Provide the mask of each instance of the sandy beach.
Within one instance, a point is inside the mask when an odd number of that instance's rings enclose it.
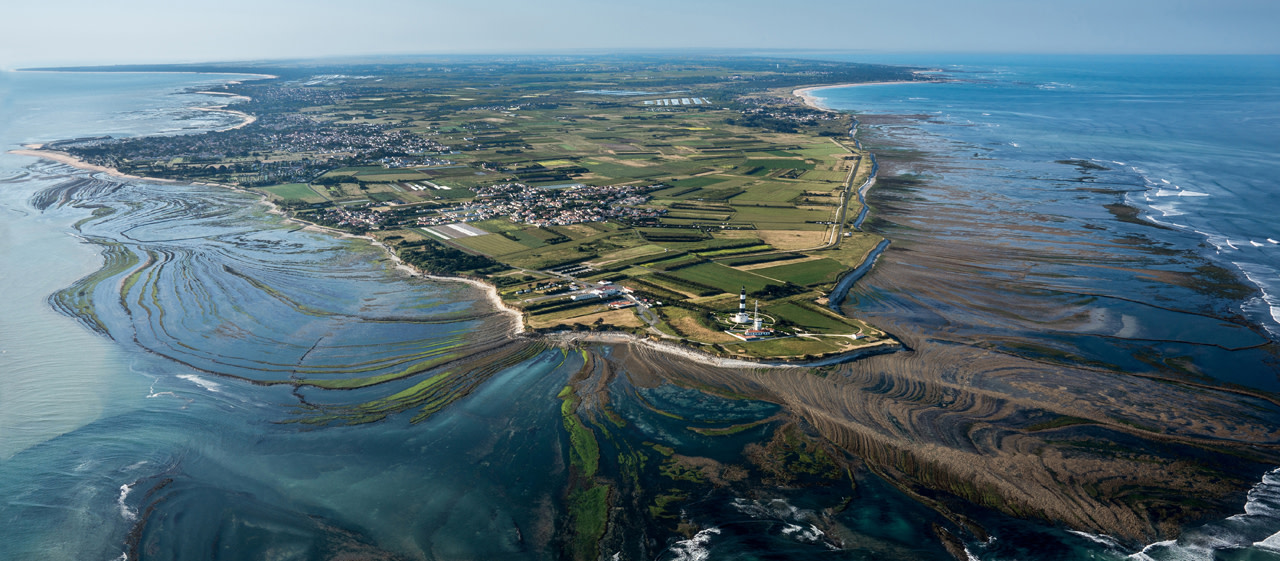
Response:
[[[236,125],[221,129],[217,129],[217,132],[223,132],[242,128],[257,121],[257,117],[240,111],[228,109],[224,106],[198,107],[192,108],[197,110],[232,114],[242,118],[242,122]]]
[[[114,168],[89,164],[65,152],[43,149],[43,144],[24,144],[24,149],[10,150],[8,153],[46,159],[80,169],[108,174],[114,177],[162,183],[179,183],[174,180],[158,178],[150,178],[125,174]]]
[[[834,111],[822,105],[817,97],[812,93],[819,90],[833,88],[855,87],[881,85],[917,83],[913,81],[886,81],[884,82],[874,82],[852,83],[825,85],[800,88],[793,91],[793,95],[800,97],[805,104],[813,108],[825,111]]]

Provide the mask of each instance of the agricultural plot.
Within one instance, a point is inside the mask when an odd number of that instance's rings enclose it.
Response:
[[[813,332],[820,333],[852,333],[858,331],[860,326],[846,319],[821,310],[814,306],[789,301],[770,305],[767,312],[781,320],[785,320],[797,325],[804,326]]]
[[[753,269],[752,272],[763,276],[804,286],[809,286],[833,283],[839,275],[850,269],[845,265],[831,259],[824,258],[792,264],[786,264],[772,267]]]
[[[764,159],[748,158],[744,164],[747,167],[769,169],[788,169],[811,170],[815,168],[815,164],[803,159]]]
[[[847,171],[815,170],[810,170],[801,175],[800,178],[806,181],[823,182],[842,184],[847,175]]]
[[[761,182],[747,187],[745,192],[734,197],[732,202],[787,202],[799,198],[805,191],[815,188],[811,184],[770,181],[768,182]]]
[[[498,257],[526,250],[529,248],[500,234],[485,234],[485,235],[456,238],[453,242],[467,248],[494,257]]]
[[[652,244],[646,244],[603,255],[592,261],[601,265],[605,265],[634,259],[642,257],[667,253],[667,249],[661,246]]]
[[[757,292],[769,285],[777,285],[781,283],[745,271],[741,271],[716,263],[705,263],[676,270],[669,273],[673,276],[696,283],[717,288],[722,292],[737,292],[744,286],[748,292]]]
[[[288,184],[262,188],[262,190],[271,194],[280,199],[287,200],[299,200],[309,203],[317,203],[327,201],[327,198],[313,190],[308,184],[301,183]]]
[[[526,225],[517,224],[505,218],[494,219],[479,221],[469,223],[470,226],[492,233],[506,233],[519,231],[525,229]]]
[[[731,223],[752,224],[758,229],[777,230],[825,230],[827,226],[818,223],[832,220],[833,213],[830,207],[822,208],[801,208],[790,206],[758,206],[734,205],[736,212]]]

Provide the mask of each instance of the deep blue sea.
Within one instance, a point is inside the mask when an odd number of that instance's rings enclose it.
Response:
[[[562,547],[569,451],[560,392],[588,355],[529,343],[509,344],[505,323],[470,285],[409,277],[369,244],[302,229],[271,213],[252,196],[212,187],[121,181],[22,156],[0,153],[0,537],[0,559],[551,559]],[[1194,347],[1193,362],[1233,361],[1208,374],[1254,387],[1276,386],[1270,364],[1232,346],[1231,338],[1255,345],[1260,335],[1238,324],[1222,325],[1213,314],[1238,311],[1273,332],[1280,233],[1275,224],[1280,73],[1275,59],[964,59],[907,57],[886,61],[940,68],[952,83],[831,89],[819,92],[829,106],[870,115],[898,115],[859,133],[915,155],[885,172],[923,181],[912,201],[939,209],[929,241],[883,224],[913,220],[872,189],[870,228],[884,228],[898,248],[924,243],[982,241],[986,227],[1015,207],[1042,211],[1044,244],[1061,244],[1076,219],[1087,232],[1115,219],[1096,199],[1131,204],[1168,229],[1126,224],[1145,235],[1133,242],[1191,248],[1267,290],[1238,302],[1206,297],[1185,308],[1150,309],[1112,297],[1060,337],[1104,335],[1105,345],[1084,350],[1114,361],[1117,346],[1176,331],[1164,345]],[[836,515],[818,516],[850,488],[754,488],[750,496],[715,488],[686,502],[679,513],[703,529],[690,538],[662,528],[663,541],[619,540],[604,547],[604,557],[676,559],[948,559],[929,527],[948,521],[874,476],[862,476],[855,499]],[[226,101],[188,92],[238,77],[178,74],[0,74],[0,148],[80,136],[178,134],[233,125],[235,118],[193,109]],[[963,543],[973,559],[1280,559],[1280,475],[1273,471],[1240,501],[1238,515],[1189,528],[1181,540],[1142,545],[977,511],[992,537]],[[659,448],[728,463],[739,459],[743,446],[768,438],[769,424],[728,437],[709,437],[693,428],[771,419],[778,404],[726,399],[652,380],[634,383],[626,372],[610,381],[610,406],[622,423],[595,419],[605,471],[623,473],[623,451],[641,449],[652,457],[636,487],[679,485],[658,475]],[[874,273],[854,292],[869,313],[964,337],[968,325],[996,324],[975,298],[933,315],[895,308],[891,298],[870,302],[882,280]],[[1145,287],[1106,273],[1131,266],[1123,259],[1084,269],[1057,262],[1040,270],[1063,285],[1125,293]],[[337,381],[413,370],[412,375],[375,386],[335,391],[289,384],[299,378]],[[32,196],[52,189],[77,203],[36,208]],[[812,522],[821,518],[842,532],[840,550]],[[1055,187],[1084,181],[1102,190],[1085,196]],[[890,249],[884,267],[911,267]],[[1019,320],[1028,333],[1048,330],[1045,323]],[[1025,216],[1009,214],[1001,226],[1011,232]],[[463,357],[438,370],[438,356]],[[436,400],[450,404],[422,421]],[[960,202],[964,212],[945,214],[945,204]],[[83,283],[105,264],[110,274]]]

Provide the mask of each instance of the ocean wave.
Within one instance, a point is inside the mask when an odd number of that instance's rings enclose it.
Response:
[[[1163,217],[1181,216],[1187,214],[1176,209],[1177,204],[1171,203],[1167,203],[1165,204],[1153,204],[1149,205],[1152,210],[1159,211]]]
[[[124,484],[119,487],[120,491],[116,502],[121,516],[126,520],[131,522],[137,520],[137,513],[128,507],[126,500],[135,484]]]
[[[1170,559],[1207,560],[1219,558],[1216,552],[1254,547],[1266,551],[1280,551],[1280,532],[1275,531],[1280,525],[1280,467],[1267,473],[1248,493],[1243,513],[1187,531],[1179,539],[1152,543],[1127,558],[1142,561],[1150,561]]]
[[[1067,530],[1068,533],[1085,538],[1093,542],[1107,547],[1111,549],[1117,549],[1122,545],[1113,538],[1107,535],[1093,534],[1085,532],[1073,530]]]
[[[1159,189],[1154,194],[1154,196],[1161,197],[1168,197],[1172,196],[1179,197],[1206,197],[1211,196],[1207,193],[1177,189]]]
[[[1274,270],[1262,270],[1265,268],[1255,264],[1239,262],[1232,263],[1244,274],[1247,280],[1258,288],[1261,294],[1261,303],[1267,310],[1275,325],[1264,325],[1264,328],[1274,336],[1280,336],[1280,297],[1278,287],[1274,285],[1277,281],[1268,282],[1268,278],[1275,278],[1279,276]]]
[[[222,393],[221,384],[208,380],[206,380],[195,375],[189,374],[182,375],[178,375],[177,377],[191,382],[209,391],[217,393]]]

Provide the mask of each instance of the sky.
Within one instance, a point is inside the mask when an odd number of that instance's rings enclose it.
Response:
[[[384,54],[439,54],[472,53],[534,54],[588,51],[736,49],[805,49],[902,53],[1233,54],[1280,54],[1280,0],[634,0],[625,2],[610,0],[223,0],[197,3],[186,0],[27,0],[0,8],[0,69],[56,65],[226,61]]]

